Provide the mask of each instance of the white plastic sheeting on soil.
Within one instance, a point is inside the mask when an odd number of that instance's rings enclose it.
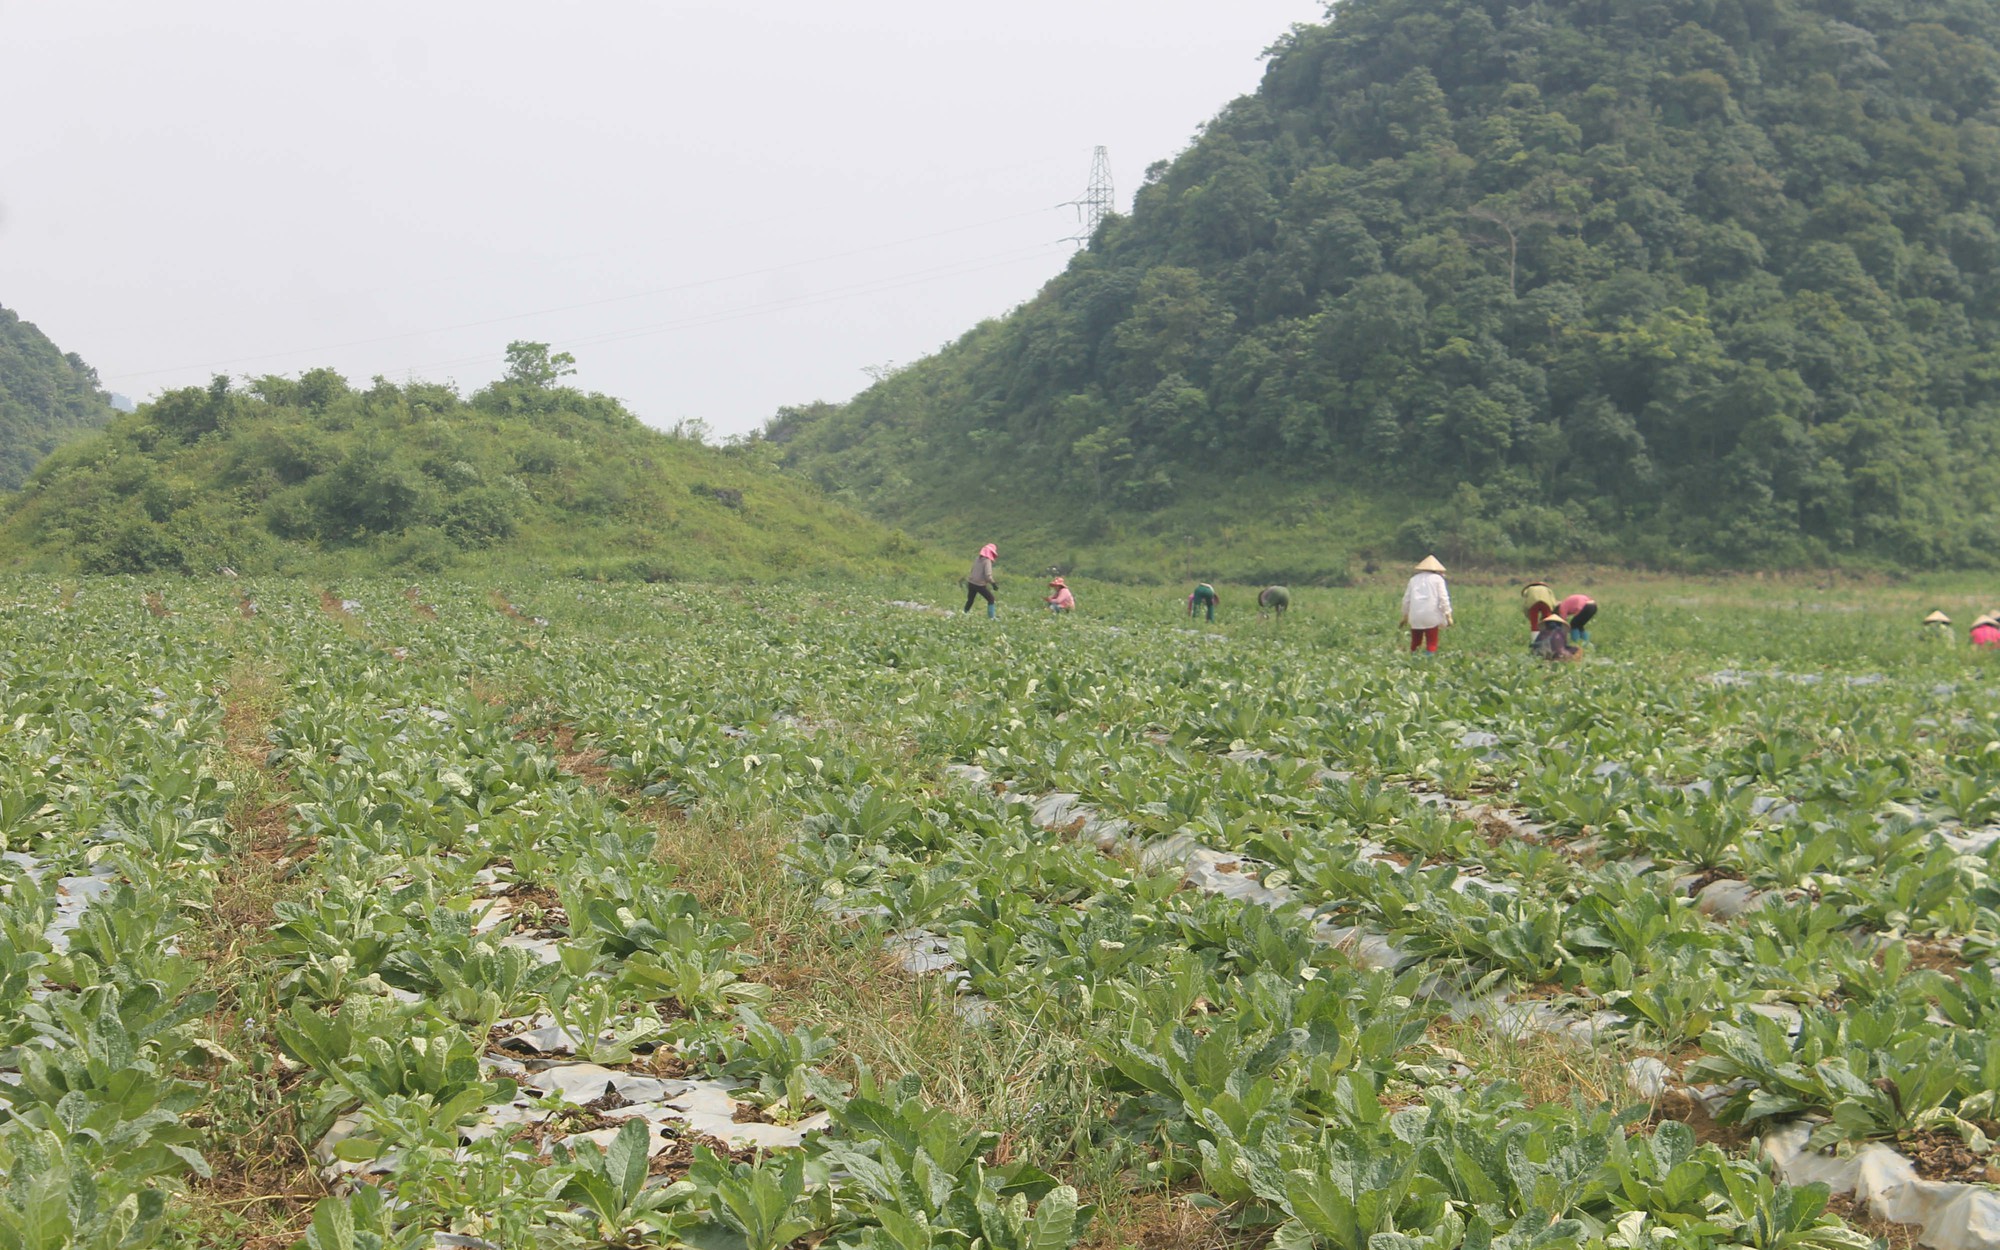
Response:
[[[1788,1183],[1825,1181],[1835,1193],[1851,1193],[1877,1218],[1921,1227],[1920,1243],[1938,1250],[2000,1250],[2000,1194],[1976,1184],[1922,1180],[1909,1160],[1888,1146],[1868,1145],[1846,1159],[1803,1149],[1813,1124],[1799,1121],[1775,1128],[1763,1141],[1764,1151]],[[1186,834],[1175,834],[1141,846],[1129,837],[1129,823],[1105,816],[1074,793],[1022,795],[974,764],[947,764],[948,775],[1011,803],[1030,803],[1038,827],[1075,835],[1105,850],[1132,850],[1149,869],[1181,867],[1189,886],[1255,905],[1312,911],[1287,884],[1268,882],[1258,864],[1240,855],[1211,849]],[[1580,1015],[1537,1001],[1513,1002],[1500,992],[1464,997],[1446,991],[1443,998],[1454,1018],[1483,1017],[1504,1033],[1547,1033],[1585,1045],[1625,1024],[1620,1013],[1602,1010]],[[1786,896],[1783,891],[1761,891],[1741,881],[1721,879],[1693,888],[1699,877],[1685,875],[1674,882],[1675,893],[1693,894],[1697,908],[1718,921],[1729,921]],[[1340,946],[1363,966],[1394,970],[1407,960],[1384,935],[1357,928],[1319,924],[1314,937]],[[1677,1087],[1706,1105],[1718,1106],[1730,1090],[1678,1087],[1673,1068],[1655,1057],[1642,1057],[1627,1064],[1626,1081],[1635,1094],[1652,1100]],[[1455,798],[1411,783],[1401,783],[1423,800],[1482,821],[1499,821],[1520,837],[1541,841],[1542,827],[1525,815],[1507,807]],[[919,947],[910,933],[896,939],[912,943],[904,964],[914,972],[939,972],[962,979],[943,939],[925,933],[930,944]],[[1783,1004],[1751,1004],[1747,1010],[1776,1020],[1792,1033],[1801,1026],[1798,1010]],[[1958,850],[2000,841],[2000,830],[1940,837]],[[1759,798],[1752,812],[1788,820],[1797,807],[1781,799]],[[1511,891],[1513,884],[1461,875],[1453,887]],[[1472,733],[1460,741],[1468,749],[1498,745],[1497,735]],[[1223,754],[1234,762],[1270,757],[1267,752],[1239,747]],[[1351,773],[1321,769],[1321,781],[1350,781]],[[1655,869],[1651,860],[1633,859],[1627,866],[1642,873]],[[1362,843],[1364,858],[1382,859],[1382,848]],[[1622,764],[1598,765],[1599,777],[1623,770]]]
[[[1849,1194],[1878,1219],[1921,1227],[1921,1242],[1938,1250],[2000,1250],[2000,1196],[1982,1184],[1923,1180],[1909,1159],[1883,1145],[1868,1145],[1843,1158],[1805,1149],[1812,1125],[1799,1122],[1769,1134],[1762,1141],[1764,1152],[1789,1184],[1824,1183],[1836,1194]]]

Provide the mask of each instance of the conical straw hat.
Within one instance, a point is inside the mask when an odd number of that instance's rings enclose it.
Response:
[[[1428,571],[1442,574],[1447,571],[1434,555],[1428,555],[1415,566],[1416,571]]]
[[[1928,624],[1951,624],[1950,618],[1940,610],[1935,610],[1925,618],[1923,623]]]

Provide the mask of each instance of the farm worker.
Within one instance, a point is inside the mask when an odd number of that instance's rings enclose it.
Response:
[[[1049,585],[1053,593],[1044,600],[1054,612],[1072,612],[1075,608],[1075,598],[1062,577],[1056,577],[1050,581]]]
[[[1522,591],[1523,609],[1532,633],[1538,631],[1544,618],[1557,610],[1558,601],[1552,589],[1545,583],[1537,581],[1527,584]]]
[[[1188,613],[1191,618],[1203,607],[1206,611],[1206,620],[1212,622],[1219,597],[1213,586],[1205,582],[1195,587],[1188,600]]]
[[[1566,661],[1578,659],[1582,653],[1581,648],[1570,643],[1570,627],[1560,614],[1550,613],[1542,619],[1530,648],[1532,654],[1541,659],[1553,661]]]
[[[1989,613],[1973,622],[1970,631],[1970,642],[1976,647],[2000,647],[2000,618],[1993,613]]]
[[[1562,599],[1556,610],[1567,622],[1571,639],[1579,643],[1589,642],[1587,626],[1597,613],[1597,605],[1589,595],[1575,594]]]
[[[1428,555],[1416,567],[1408,583],[1402,600],[1401,623],[1411,632],[1410,651],[1435,654],[1438,649],[1440,630],[1453,624],[1452,608],[1444,574],[1446,570],[1434,555]]]
[[[1955,638],[1950,629],[1951,622],[1949,617],[1940,610],[1935,610],[1924,619],[1924,636],[1928,642],[1944,645],[1955,644]]]
[[[997,560],[997,547],[989,542],[981,548],[966,578],[967,598],[963,611],[969,612],[976,598],[983,597],[987,602],[989,619],[997,616],[997,602],[994,590],[995,582],[994,565]]]
[[[1272,611],[1281,620],[1291,604],[1287,587],[1272,585],[1260,591],[1257,600],[1261,616],[1266,610]]]

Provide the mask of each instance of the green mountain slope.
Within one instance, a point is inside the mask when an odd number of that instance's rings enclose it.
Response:
[[[0,490],[17,489],[37,463],[59,444],[104,425],[114,414],[106,394],[99,388],[95,372],[74,353],[64,354],[36,326],[0,306]]]
[[[769,427],[789,464],[886,517],[934,532],[1016,534],[1089,553],[1262,552],[1282,567],[1344,566],[1347,553],[1438,550],[1496,559],[1575,555],[1662,564],[1987,563],[2000,503],[2000,5],[1910,0],[1342,0],[1325,24],[1296,29],[1277,44],[1258,92],[1227,106],[1177,159],[1154,166],[1129,218],[1110,218],[1087,249],[1031,302],[842,405],[787,409]]]
[[[174,391],[114,421],[100,436],[64,446],[46,460],[0,516],[0,564],[82,572],[253,572],[510,571],[565,576],[743,579],[828,572],[887,575],[926,563],[923,548],[770,467],[764,447],[714,448],[647,428],[612,399],[555,385],[554,371],[517,376],[464,399],[444,385],[377,383],[357,391],[330,370],[292,379],[266,378],[239,392],[220,378],[213,387]]]

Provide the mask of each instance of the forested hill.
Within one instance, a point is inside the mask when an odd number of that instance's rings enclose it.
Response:
[[[625,578],[726,580],[836,574],[892,575],[926,563],[924,549],[772,467],[767,447],[716,448],[646,427],[614,400],[559,384],[566,360],[535,344],[515,344],[509,378],[464,399],[448,386],[418,383],[355,388],[331,370],[169,392],[91,437],[58,449],[0,513],[0,565],[91,573],[158,572],[209,574],[227,566],[243,573],[447,572]]]
[[[16,489],[40,460],[62,442],[104,425],[114,414],[107,395],[99,388],[96,373],[74,353],[64,354],[35,325],[0,306],[0,490]]]
[[[1079,545],[1154,533],[1178,543],[1193,524],[1313,528],[1352,549],[1508,557],[1586,555],[1651,563],[1797,564],[1825,560],[1988,563],[2000,503],[2000,4],[1916,0],[1342,0],[1325,24],[1295,29],[1277,43],[1258,92],[1227,105],[1178,158],[1152,168],[1129,218],[1115,217],[1036,299],[842,405],[787,409],[769,427],[792,465],[893,519],[953,532],[980,518]]]

